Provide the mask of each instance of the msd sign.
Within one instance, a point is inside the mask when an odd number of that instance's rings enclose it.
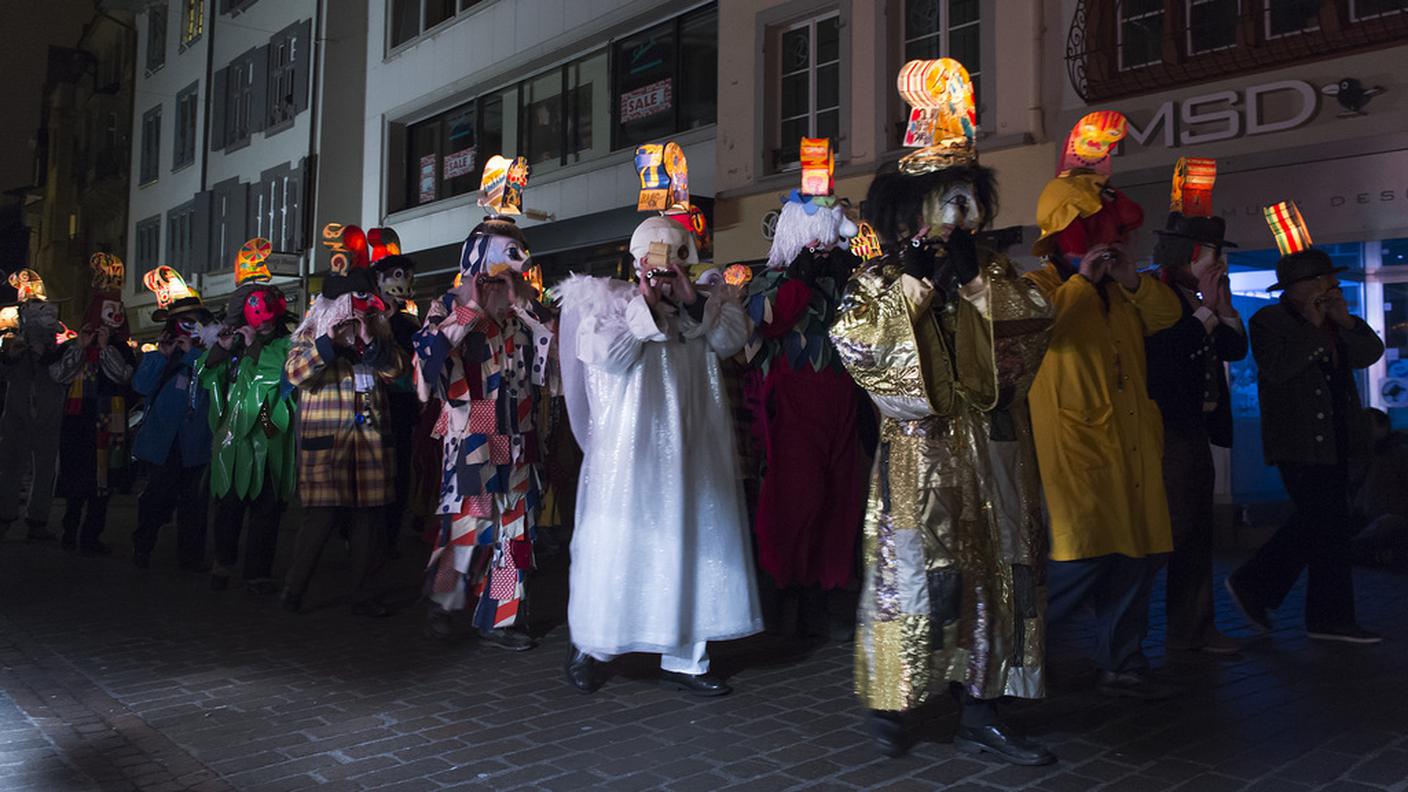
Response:
[[[1284,80],[1235,90],[1228,90],[1177,100],[1166,101],[1141,123],[1127,113],[1128,134],[1122,146],[1134,143],[1144,147],[1156,145],[1173,148],[1280,132],[1303,126],[1314,118],[1318,109],[1319,91],[1309,83],[1298,80]],[[1277,108],[1275,119],[1268,119],[1268,107]]]

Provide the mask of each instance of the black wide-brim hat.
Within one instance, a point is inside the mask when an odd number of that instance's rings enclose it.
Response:
[[[1347,267],[1335,266],[1328,254],[1321,250],[1313,248],[1308,249],[1284,256],[1276,263],[1277,282],[1267,287],[1267,291],[1283,290],[1294,283],[1330,274],[1335,274],[1345,271]]]
[[[1225,239],[1226,225],[1225,218],[1218,216],[1202,217],[1198,216],[1190,217],[1178,212],[1170,212],[1165,229],[1155,229],[1156,234],[1187,239],[1200,244],[1226,248],[1236,248],[1238,245]]]
[[[172,318],[185,314],[203,312],[211,315],[210,309],[204,305],[200,298],[191,296],[181,298],[172,302],[167,308],[153,311],[152,320],[158,323],[163,323]]]
[[[352,292],[376,293],[377,289],[374,274],[368,269],[353,269],[345,275],[331,275],[324,280],[321,294],[326,299],[333,300]]]

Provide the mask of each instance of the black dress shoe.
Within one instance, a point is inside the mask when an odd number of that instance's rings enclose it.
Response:
[[[479,634],[482,640],[486,641],[489,645],[508,650],[518,652],[531,650],[536,646],[536,642],[526,632],[505,628],[495,628],[490,630],[480,630]]]
[[[210,571],[213,566],[210,562],[203,560],[195,561],[183,561],[178,564],[178,570],[183,572],[198,573],[202,573]]]
[[[1016,765],[1033,766],[1047,765],[1056,761],[1056,756],[1039,744],[1017,735],[998,723],[979,726],[960,725],[954,739],[954,747],[958,750],[970,754],[991,753],[999,758]]]
[[[43,524],[29,524],[25,539],[30,543],[43,543],[53,541],[59,538],[57,535],[47,529]]]
[[[245,585],[246,591],[252,594],[261,595],[265,595],[272,594],[279,591],[279,585],[277,580],[273,578],[255,578],[246,580]]]
[[[868,727],[882,753],[887,757],[896,758],[907,753],[910,743],[908,731],[899,713],[879,710],[872,710],[869,717]]]
[[[600,689],[603,683],[601,676],[598,672],[597,661],[592,656],[569,645],[569,651],[564,670],[565,677],[569,683],[583,693],[593,693]]]
[[[1137,699],[1147,701],[1159,701],[1171,698],[1179,692],[1176,687],[1156,680],[1148,672],[1142,671],[1120,672],[1100,671],[1096,686],[1098,692],[1109,697]]]
[[[706,697],[714,697],[726,695],[732,692],[732,688],[718,677],[708,674],[694,675],[661,670],[659,681],[660,686],[666,689],[685,691],[691,695]]]

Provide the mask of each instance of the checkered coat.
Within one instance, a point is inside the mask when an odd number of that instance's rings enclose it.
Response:
[[[385,385],[403,374],[407,368],[407,355],[397,345],[374,343],[358,362],[347,350],[338,348],[325,336],[312,341],[297,337],[291,346],[285,368],[289,381],[301,391],[298,429],[299,451],[298,473],[300,501],[306,507],[377,507],[394,501],[395,457]],[[370,389],[359,393],[355,376],[360,365],[370,380]]]

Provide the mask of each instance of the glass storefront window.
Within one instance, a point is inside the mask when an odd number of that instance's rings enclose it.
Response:
[[[564,129],[562,110],[562,74],[560,70],[556,70],[524,83],[521,118],[522,142],[521,150],[533,166],[547,162],[557,163],[562,156]]]
[[[431,202],[439,197],[438,181],[439,175],[439,149],[440,125],[436,119],[411,126],[408,134],[410,153],[407,163],[410,170],[407,181],[408,189],[408,206],[415,206]]]
[[[684,17],[680,23],[680,61],[681,87],[679,132],[715,123],[717,115],[718,12],[714,9]]]
[[[676,44],[674,23],[670,22],[626,38],[616,45],[616,93],[618,105],[616,141],[618,147],[635,146],[673,133],[677,97],[675,78]]]
[[[608,131],[610,127],[610,84],[607,52],[603,51],[568,65],[567,72],[568,97],[567,124],[569,161],[574,162],[608,154],[610,150]]]
[[[477,146],[477,114],[474,102],[445,114],[442,123],[443,146],[442,197],[450,197],[478,189],[479,175],[484,157]]]

